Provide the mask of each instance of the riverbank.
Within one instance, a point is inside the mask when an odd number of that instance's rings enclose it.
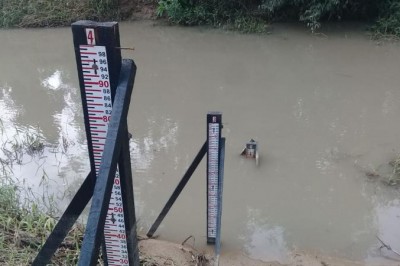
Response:
[[[26,265],[31,264],[41,247],[57,222],[55,218],[40,211],[37,205],[33,203],[21,207],[17,186],[1,185],[0,190],[0,265]],[[199,266],[208,266],[215,265],[214,255],[212,246],[205,250],[198,250],[189,244],[190,240],[180,244],[156,239],[150,239],[144,236],[139,236],[139,248],[141,265],[150,266],[164,265]],[[353,266],[365,265],[365,262],[358,262],[336,257],[325,256],[315,252],[292,251],[288,256],[287,263],[283,264],[276,261],[267,261],[255,260],[240,252],[223,253],[218,265],[225,266],[240,266],[244,265],[261,266],[326,266],[330,265]],[[53,265],[71,265],[77,263],[80,253],[80,246],[83,240],[84,226],[77,223],[71,230],[53,257],[52,261]],[[398,265],[398,260],[384,260],[367,263],[372,266],[384,265],[389,266]],[[102,265],[100,257],[98,265]]]
[[[26,265],[31,264],[37,253],[56,224],[56,219],[40,211],[36,204],[31,204],[21,207],[16,186],[4,186],[0,187],[0,264],[5,265]],[[214,265],[213,249],[198,251],[186,241],[180,244],[154,239],[149,239],[140,235],[139,244],[141,265],[180,265],[184,266],[189,265],[209,266]],[[254,260],[243,254],[237,252],[225,254],[221,257],[219,265],[234,266],[248,265],[257,266],[326,266],[330,265],[355,266],[365,265],[364,263],[333,257],[324,256],[317,253],[298,252],[294,251],[289,256],[289,263],[284,264],[274,261],[268,261]],[[53,265],[71,265],[77,263],[85,227],[77,223],[71,230],[55,254],[52,260]],[[377,263],[370,263],[367,265],[399,265],[396,261],[385,260]],[[102,265],[100,258],[98,265]]]
[[[47,27],[68,26],[72,23],[79,20],[110,21],[119,21],[137,19],[147,19],[154,18],[157,1],[151,0],[131,1],[125,0],[121,1],[113,0],[104,0],[100,1],[88,0],[81,1],[77,0],[57,1],[51,1],[47,0],[41,1],[21,0],[12,0],[3,2],[0,6],[0,27],[5,28],[15,27],[19,28],[40,27]]]
[[[294,3],[287,1],[238,1],[234,2],[228,1],[221,1],[217,4],[211,0],[196,1],[160,0],[141,0],[137,1],[121,0],[104,0],[100,1],[88,0],[48,1],[13,0],[4,2],[0,7],[0,27],[6,28],[13,27],[46,27],[67,26],[77,20],[111,21],[121,21],[163,18],[173,24],[177,24],[189,26],[203,25],[246,33],[270,33],[270,25],[276,22],[292,22],[299,21],[308,27],[315,34],[326,22],[357,21],[365,23],[374,38],[398,39],[400,35],[400,4],[392,0],[350,3],[333,0],[326,1],[323,5],[318,1],[312,2],[299,0]]]
[[[234,252],[222,254],[219,261],[219,266],[361,266],[365,265],[372,266],[399,266],[399,261],[395,259],[391,259],[383,258],[378,260],[365,262],[366,261],[356,261],[338,257],[325,255],[318,252],[293,250],[288,256],[287,262],[283,263],[276,261],[265,261],[253,259],[242,253],[238,252]],[[149,262],[143,265],[154,265],[205,266],[213,266],[215,262],[211,248],[206,251],[199,251],[188,245],[178,244],[160,240],[142,238],[139,244],[142,262]]]

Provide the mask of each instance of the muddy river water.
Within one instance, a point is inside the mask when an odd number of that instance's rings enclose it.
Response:
[[[206,112],[222,111],[224,125],[223,134],[227,139],[222,230],[223,253],[241,251],[255,259],[286,261],[288,252],[294,249],[315,250],[332,255],[370,262],[380,256],[376,234],[400,251],[400,191],[381,182],[391,171],[388,163],[400,154],[400,45],[395,43],[378,43],[369,39],[362,29],[350,27],[340,29],[334,26],[322,35],[311,35],[302,27],[281,25],[276,27],[271,35],[257,36],[208,29],[155,26],[150,23],[124,23],[120,25],[122,46],[135,47],[135,52],[124,52],[124,58],[134,58],[138,68],[128,122],[132,134],[131,151],[137,216],[142,233],[147,231],[204,141],[206,132]],[[89,171],[81,104],[70,28],[54,29],[0,30],[0,109],[2,150],[14,150],[13,162],[9,170],[25,189],[40,200],[43,195],[50,195],[62,209]],[[157,232],[161,239],[182,242],[187,236],[194,235],[197,249],[206,246],[205,165],[203,161]],[[261,161],[257,168],[254,162],[238,155],[249,138],[259,141]],[[15,143],[26,142],[38,137],[46,146],[40,153],[17,153]],[[383,177],[369,176],[365,173],[378,173]]]

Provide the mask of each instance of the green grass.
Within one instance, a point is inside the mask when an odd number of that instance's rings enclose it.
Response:
[[[30,265],[49,234],[53,229],[56,223],[56,219],[42,212],[36,203],[21,205],[20,197],[20,193],[16,185],[4,184],[0,186],[0,265]],[[71,230],[53,259],[52,263],[56,265],[69,265],[76,264],[79,253],[79,248],[82,240],[83,230],[83,226],[77,225]]]
[[[119,17],[118,0],[100,0],[98,1],[92,0],[11,0],[4,1],[0,1],[0,27],[37,27],[60,26],[70,25],[74,21],[85,19],[100,21],[103,20],[117,20]]]
[[[42,155],[46,146],[43,137],[39,134],[40,130],[28,131],[30,130],[22,131],[17,128],[11,130],[12,134],[8,135],[3,124],[0,119],[0,136],[2,141],[0,147],[0,257],[0,265],[29,265],[33,260],[44,243],[47,237],[53,229],[57,221],[54,214],[59,212],[54,201],[50,195],[42,196],[46,198],[37,198],[30,192],[29,188],[24,187],[15,180],[13,176],[13,169],[14,165],[21,165],[25,163],[26,156],[31,157]],[[67,237],[53,259],[53,264],[58,265],[67,265],[76,264],[83,233],[83,226],[77,224],[69,233]]]
[[[363,170],[370,181],[379,181],[388,186],[398,189],[400,188],[400,156],[398,156],[398,157],[388,163],[383,164],[374,169]]]
[[[25,154],[32,156],[40,156],[44,152],[45,146],[43,138],[40,134],[40,130],[32,131],[21,132],[18,128],[15,128],[15,132],[13,137],[7,137],[1,130],[0,136],[2,140],[0,147],[0,163],[2,171],[3,176],[8,176],[12,173],[11,168],[16,164],[21,165]]]
[[[400,157],[397,158],[389,163],[392,168],[392,172],[386,177],[385,182],[386,183],[389,185],[394,186],[399,186],[400,184]]]

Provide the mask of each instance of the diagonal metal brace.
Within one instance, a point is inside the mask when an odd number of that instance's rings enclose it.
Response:
[[[171,196],[167,202],[159,215],[156,220],[151,227],[147,234],[148,237],[152,237],[155,232],[158,228],[161,223],[178,197],[194,172],[204,156],[206,154],[207,150],[207,141],[206,141],[201,148],[195,158],[178,184]]]
[[[52,257],[57,249],[60,245],[90,200],[93,194],[94,184],[93,180],[95,179],[90,172],[88,175],[63,214],[55,227],[47,239],[45,243],[42,247],[40,251],[34,260],[32,264],[34,266],[38,266],[45,265],[49,264]]]

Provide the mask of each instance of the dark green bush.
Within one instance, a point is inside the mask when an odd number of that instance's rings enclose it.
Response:
[[[378,30],[384,33],[399,35],[400,29],[400,0],[236,0],[238,1],[224,0],[160,0],[157,12],[159,16],[166,14],[171,22],[186,25],[201,25],[205,24],[215,26],[230,25],[243,31],[254,31],[251,29],[261,30],[266,23],[277,21],[291,21],[295,20],[305,22],[313,32],[318,29],[323,21],[359,20],[370,21],[377,21]],[[238,23],[238,21],[245,21],[249,23]],[[254,25],[263,25],[261,27]]]
[[[321,21],[335,21],[360,19],[364,20],[376,16],[379,1],[375,0],[298,0],[294,0],[290,1],[286,0],[263,0],[262,7],[266,8],[271,14],[273,18],[285,16],[290,19],[297,19],[306,23],[313,31],[319,28]]]
[[[376,35],[391,35],[400,36],[400,1],[396,0],[391,0],[389,1],[384,1],[380,8],[380,13],[376,23],[372,28]]]
[[[261,32],[265,30],[266,20],[262,17],[266,14],[257,9],[260,5],[259,1],[249,0],[235,1],[201,0],[196,1],[184,0],[160,0],[157,11],[157,15],[161,16],[165,13],[171,22],[184,25],[210,25],[218,27],[224,26],[231,27],[238,30],[246,32]]]

